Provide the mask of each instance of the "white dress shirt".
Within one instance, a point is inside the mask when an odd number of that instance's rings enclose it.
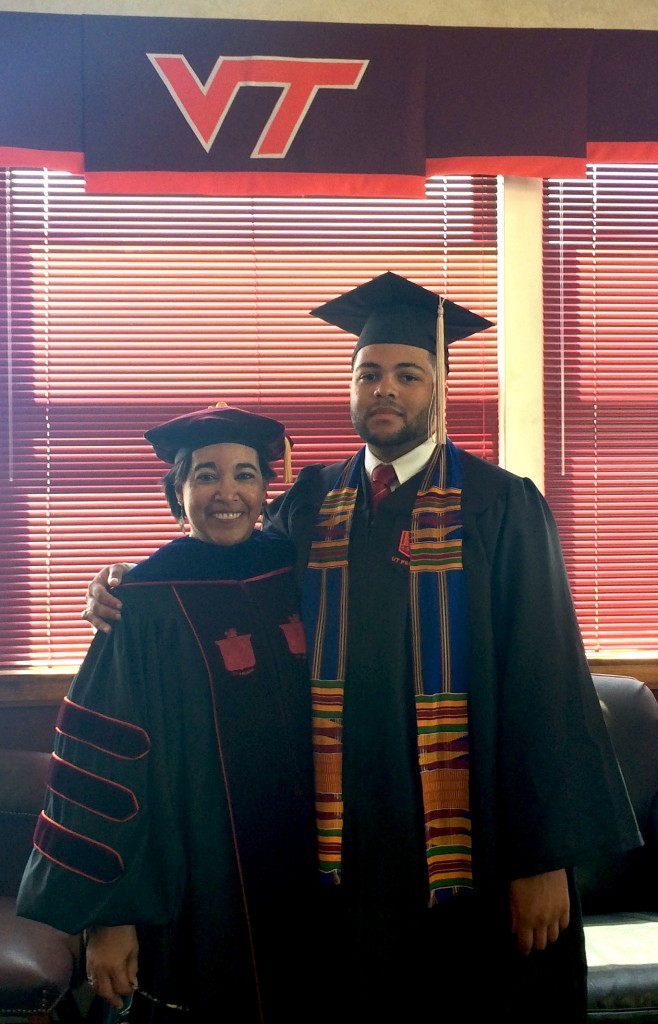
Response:
[[[429,438],[415,448],[391,462],[396,471],[397,481],[390,489],[394,491],[399,484],[404,483],[426,466],[434,451],[436,446],[433,438]],[[366,445],[364,464],[369,479],[371,478],[372,470],[381,462]]]

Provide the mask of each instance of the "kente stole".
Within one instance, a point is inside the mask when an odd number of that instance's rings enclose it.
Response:
[[[461,465],[458,452],[450,441],[435,450],[417,492],[410,525],[409,596],[413,678],[418,736],[418,758],[422,787],[430,904],[453,895],[458,888],[472,888],[466,644],[466,601],[462,558]],[[320,872],[323,879],[340,883],[343,804],[342,799],[342,724],[348,636],[348,556],[350,533],[365,453],[362,448],[343,468],[319,509],[304,584],[303,605],[312,682],[316,809]]]

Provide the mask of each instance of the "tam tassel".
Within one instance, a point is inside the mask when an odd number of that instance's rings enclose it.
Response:
[[[436,367],[435,425],[435,436],[437,445],[445,445],[447,433],[446,422],[446,407],[445,396],[446,374],[446,355],[444,309],[444,299],[439,297],[437,320]]]
[[[284,482],[287,484],[291,483],[293,479],[292,470],[292,462],[291,443],[287,434],[284,436]]]

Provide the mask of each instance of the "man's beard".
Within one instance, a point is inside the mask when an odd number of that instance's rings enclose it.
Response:
[[[402,422],[397,431],[380,432],[368,426],[368,417],[362,417],[351,407],[351,417],[354,428],[364,442],[374,445],[379,448],[397,447],[412,442],[421,443],[428,438],[430,431],[430,410],[425,409],[411,421],[406,423]]]

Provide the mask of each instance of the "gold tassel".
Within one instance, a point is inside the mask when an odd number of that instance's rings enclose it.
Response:
[[[293,478],[292,473],[292,463],[291,444],[287,434],[284,437],[284,482],[287,484],[291,483]]]
[[[444,312],[444,298],[439,298],[437,318],[436,370],[435,422],[435,436],[437,445],[444,445],[446,441],[446,411],[445,404],[446,364]]]

